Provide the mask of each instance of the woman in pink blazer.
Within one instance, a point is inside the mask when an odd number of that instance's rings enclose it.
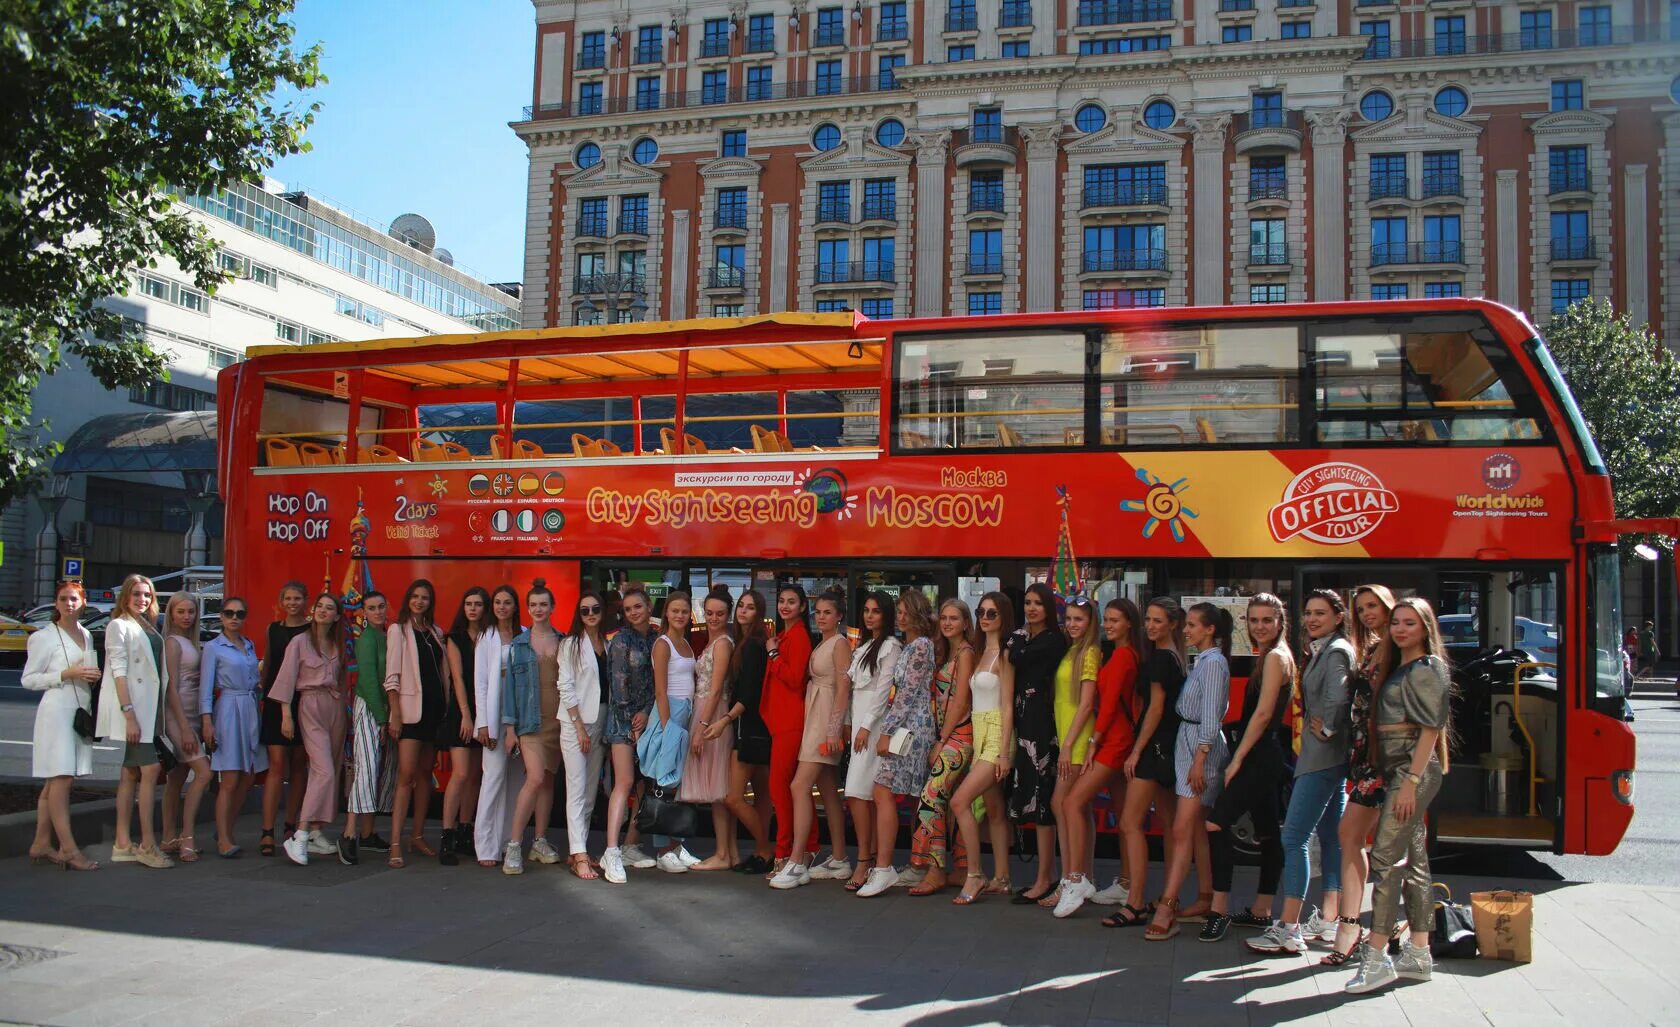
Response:
[[[423,839],[424,823],[433,788],[431,775],[439,726],[446,709],[446,692],[451,686],[443,635],[434,622],[435,590],[431,582],[421,578],[410,584],[398,611],[397,621],[387,631],[387,671],[383,689],[395,696],[388,730],[398,742],[398,777],[392,811],[391,848],[387,865],[400,869],[404,864],[402,845],[406,807],[411,801],[413,820],[407,842],[412,850],[429,857],[437,854]]]

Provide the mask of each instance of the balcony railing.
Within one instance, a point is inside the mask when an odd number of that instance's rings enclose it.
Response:
[[[1167,202],[1167,188],[1164,182],[1145,181],[1141,182],[1116,182],[1091,184],[1083,186],[1081,201],[1082,209],[1106,207],[1144,205],[1165,206]]]
[[[816,220],[818,224],[832,223],[837,224],[848,224],[852,222],[850,200],[829,200],[819,202]]]
[[[1004,209],[1004,197],[1001,189],[988,189],[971,192],[969,199],[968,208],[968,213],[985,212],[993,212],[1002,213]]]
[[[1549,193],[1554,194],[1574,192],[1591,193],[1591,180],[1589,172],[1584,169],[1561,169],[1549,171]]]
[[[1248,263],[1252,266],[1266,266],[1285,265],[1289,263],[1288,245],[1284,243],[1273,243],[1255,244],[1251,243]]]
[[[876,41],[895,41],[908,40],[908,21],[903,19],[883,20],[878,27],[875,37]]]
[[[818,28],[814,31],[812,45],[816,47],[829,47],[845,45],[845,30],[843,26],[825,26]]]
[[[1551,259],[1555,261],[1575,261],[1596,259],[1596,251],[1595,240],[1590,237],[1580,237],[1567,236],[1550,239]]]
[[[605,237],[608,233],[608,216],[603,213],[580,215],[576,222],[575,235],[579,237]]]
[[[703,40],[702,45],[701,56],[709,58],[730,55],[730,40],[726,38],[718,39],[709,38]]]
[[[978,27],[978,17],[975,11],[967,9],[947,11],[944,32],[959,32],[976,31]]]
[[[891,222],[896,222],[896,198],[865,198],[862,207],[862,221],[877,220]]]
[[[618,234],[626,234],[647,235],[649,222],[647,213],[628,213],[619,215],[618,222]]]
[[[1167,266],[1166,251],[1161,249],[1132,249],[1128,250],[1104,250],[1086,251],[1082,253],[1081,272],[1094,272],[1165,271]]]
[[[1245,112],[1238,112],[1233,119],[1233,134],[1240,134],[1251,130],[1274,129],[1289,129],[1298,132],[1302,130],[1304,118],[1300,111],[1277,108],[1258,108]]]
[[[729,265],[719,265],[708,268],[707,287],[715,289],[743,289],[745,284],[745,269]]]
[[[580,50],[575,67],[580,70],[600,69],[606,67],[606,50]]]
[[[1002,144],[1005,139],[1005,127],[999,122],[976,122],[971,125],[968,142],[977,143]]]
[[[1408,177],[1402,173],[1373,173],[1370,177],[1370,198],[1374,200],[1394,198],[1405,199],[1410,197]]]
[[[1220,0],[1219,11],[1224,13],[1239,12],[1250,12],[1255,10],[1254,0]]]
[[[576,275],[574,279],[574,292],[581,294],[596,294],[611,293],[619,295],[627,295],[645,293],[645,275],[631,272],[601,272]]]
[[[971,275],[993,275],[1002,273],[1002,259],[1001,254],[970,254],[967,259],[967,273]]]
[[[675,110],[723,103],[764,102],[835,94],[819,89],[815,80],[798,81],[733,87],[725,89],[705,89],[674,93],[662,93],[656,96],[621,96],[608,99],[597,113],[613,115],[650,110]],[[898,90],[898,83],[883,74],[838,79],[838,94],[861,94]],[[579,116],[581,112],[570,101],[523,108],[525,121],[560,119]]]
[[[1029,27],[1033,24],[1032,11],[1029,4],[1011,3],[1006,3],[1001,7],[999,23],[999,28],[1012,28]]]
[[[1265,178],[1251,178],[1248,197],[1251,200],[1287,200],[1288,196],[1287,180],[1280,178],[1263,177]]]
[[[743,230],[747,228],[747,212],[745,208],[739,207],[720,207],[714,214],[714,228],[721,229],[738,229]]]
[[[1080,0],[1076,22],[1080,26],[1110,25],[1173,20],[1175,16],[1171,0]]]
[[[1422,196],[1424,199],[1445,196],[1464,196],[1461,173],[1455,172],[1426,172],[1422,179]]]
[[[1462,242],[1455,240],[1445,241],[1401,242],[1377,243],[1372,245],[1370,267],[1377,267],[1389,265],[1463,263]]]
[[[822,263],[817,264],[817,284],[824,284],[878,282],[895,282],[895,266],[893,261],[873,260],[862,261]]]
[[[634,64],[649,64],[662,63],[664,59],[664,47],[660,44],[637,44],[634,51]]]
[[[1668,42],[1662,25],[1644,24],[1618,26],[1581,32],[1569,29],[1557,29],[1551,32],[1550,47],[1537,47],[1534,34],[1521,32],[1484,35],[1450,35],[1431,38],[1414,38],[1390,41],[1385,53],[1364,52],[1363,59],[1405,59],[1431,57],[1447,53],[1473,55],[1523,52],[1538,49],[1569,49],[1586,47]],[[1462,49],[1440,49],[1443,44]]]

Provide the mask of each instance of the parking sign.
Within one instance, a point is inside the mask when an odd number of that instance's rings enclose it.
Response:
[[[64,558],[62,569],[62,579],[80,581],[83,576],[83,560],[79,558]]]

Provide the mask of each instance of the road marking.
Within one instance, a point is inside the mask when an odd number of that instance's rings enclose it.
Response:
[[[0,744],[7,744],[25,746],[34,746],[32,741],[11,740],[0,739]],[[121,751],[120,747],[102,746],[95,746],[91,747],[96,751],[112,752]]]

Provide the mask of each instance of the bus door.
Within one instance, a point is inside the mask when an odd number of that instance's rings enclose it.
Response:
[[[961,597],[969,599],[971,611],[979,596],[959,595],[956,567],[948,563],[918,562],[895,562],[856,563],[851,566],[848,583],[848,592],[852,600],[848,624],[856,627],[866,592],[881,591],[896,600],[900,593],[908,589],[921,589],[936,610],[942,598]],[[973,588],[986,583],[976,579],[963,579],[965,588]]]
[[[778,590],[788,583],[799,584],[809,600],[829,590],[845,592],[847,587],[847,571],[843,564],[823,562],[795,562],[759,563],[752,568],[752,587],[762,595],[767,603],[766,619],[775,618]]]

